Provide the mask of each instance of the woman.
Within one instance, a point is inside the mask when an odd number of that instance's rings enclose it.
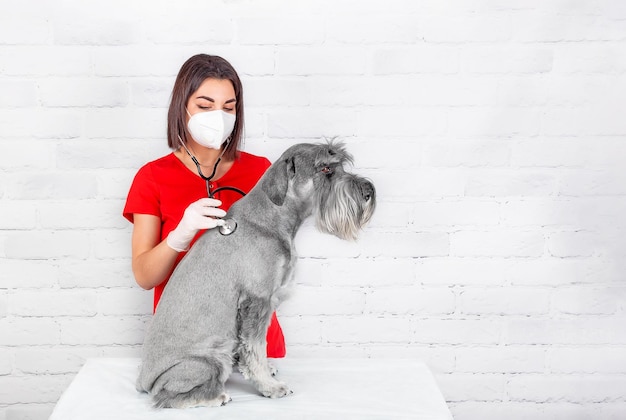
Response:
[[[132,242],[132,268],[137,283],[146,290],[154,289],[154,308],[155,312],[164,288],[171,274],[188,249],[203,232],[224,224],[221,219],[232,204],[242,196],[233,189],[217,190],[222,187],[233,187],[247,193],[254,186],[271,163],[266,159],[237,150],[241,141],[244,120],[242,84],[234,68],[221,57],[200,54],[192,57],[182,66],[175,82],[168,114],[168,145],[174,152],[141,167],[136,175],[131,186],[123,214],[133,225]],[[285,357],[284,335],[274,313],[267,335],[267,357]]]

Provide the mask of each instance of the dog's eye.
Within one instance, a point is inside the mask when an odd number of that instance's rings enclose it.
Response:
[[[321,169],[321,172],[326,175],[331,175],[333,173],[333,169],[331,167],[327,166],[326,166]]]

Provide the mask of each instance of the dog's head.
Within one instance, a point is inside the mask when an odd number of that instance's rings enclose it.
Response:
[[[344,144],[336,141],[330,141],[319,144],[297,144],[287,149],[268,171],[262,182],[261,187],[273,203],[278,206],[296,207],[297,212],[305,217],[312,213],[315,217],[318,230],[332,234],[342,239],[356,239],[359,231],[371,218],[376,205],[375,188],[369,180],[346,171],[346,166],[353,164],[352,156],[347,152]]]

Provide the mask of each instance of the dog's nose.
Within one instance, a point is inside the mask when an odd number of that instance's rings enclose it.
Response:
[[[368,201],[374,197],[375,191],[374,187],[372,183],[368,181],[364,181],[361,185],[361,190],[362,196],[365,201]]]

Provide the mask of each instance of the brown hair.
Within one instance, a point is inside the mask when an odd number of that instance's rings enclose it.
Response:
[[[179,136],[186,145],[188,141],[186,126],[186,104],[190,97],[207,78],[213,78],[231,81],[235,92],[236,106],[236,121],[223,157],[228,160],[233,160],[236,156],[242,138],[244,119],[242,83],[237,73],[230,63],[221,57],[204,54],[198,54],[188,59],[181,68],[177,76],[173,89],[168,114],[168,126],[167,130],[168,146],[174,150],[180,147]]]

